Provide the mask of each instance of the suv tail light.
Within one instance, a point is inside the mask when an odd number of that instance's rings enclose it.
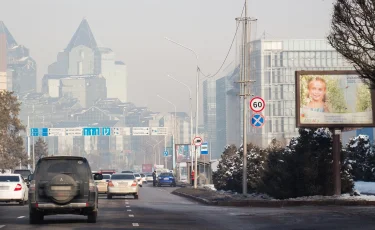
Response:
[[[22,188],[21,184],[17,184],[14,190],[15,191],[20,191]]]
[[[29,187],[29,191],[30,191],[34,192],[35,190],[35,180],[32,180],[30,183]]]
[[[113,185],[112,181],[108,181],[108,187],[114,187],[114,183]]]
[[[137,186],[137,180],[134,180],[131,186]]]

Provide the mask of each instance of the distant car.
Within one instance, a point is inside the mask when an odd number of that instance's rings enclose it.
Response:
[[[111,174],[102,174],[103,178],[102,180],[95,181],[96,185],[98,189],[98,192],[102,194],[105,193],[107,193],[108,181],[110,180],[111,176]]]
[[[127,170],[120,172],[122,173],[133,173],[133,171],[125,171]]]
[[[147,183],[146,177],[145,174],[141,173],[140,173],[142,185],[143,183]]]
[[[32,170],[26,169],[15,169],[13,172],[13,174],[20,174],[23,178],[27,180],[28,176],[33,173],[30,171]]]
[[[158,185],[159,187],[163,185],[167,185],[175,187],[176,186],[176,182],[175,178],[172,173],[166,172],[161,173],[158,177]]]
[[[147,183],[148,182],[152,182],[153,180],[153,178],[152,173],[146,173],[145,175]]]
[[[142,187],[141,175],[138,173],[134,173],[134,175],[137,181],[138,185]]]
[[[0,177],[0,201],[3,202],[8,202],[15,201],[19,203],[20,205],[24,205],[28,199],[28,189],[27,185],[25,181],[20,174],[1,174]]]
[[[38,224],[43,220],[45,215],[68,214],[84,215],[87,216],[87,222],[96,224],[98,212],[98,190],[94,180],[102,180],[102,174],[96,174],[92,177],[92,173],[88,160],[84,157],[72,156],[50,156],[41,158],[36,165],[34,174],[29,176],[30,183],[29,192],[29,220],[30,224]]]
[[[113,196],[134,195],[134,198],[137,199],[139,198],[139,189],[138,182],[135,177],[133,173],[119,173],[113,175],[108,183],[108,187],[107,198],[111,200]]]

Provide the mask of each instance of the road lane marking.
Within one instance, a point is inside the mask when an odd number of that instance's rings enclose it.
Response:
[[[131,210],[129,209],[126,211],[131,212]]]
[[[139,224],[137,223],[132,223],[133,227],[137,226],[138,228]]]
[[[18,216],[20,217],[16,217],[20,219],[26,217],[24,216]]]
[[[130,208],[130,206],[126,206],[126,208]]]
[[[134,215],[130,214],[129,213],[129,217],[134,217]]]
[[[0,225],[0,228],[2,228],[6,226],[7,225]]]

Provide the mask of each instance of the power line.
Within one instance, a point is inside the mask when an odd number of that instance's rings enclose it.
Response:
[[[199,68],[200,74],[201,72],[203,76],[204,75],[207,78],[212,78],[218,74],[224,65],[229,55],[235,40],[238,30],[240,23],[238,23],[236,29],[234,36],[228,51],[226,56],[223,62],[220,67],[216,72],[215,74],[211,75],[205,75]],[[245,1],[241,14],[241,18],[245,9],[246,3],[246,2]]]

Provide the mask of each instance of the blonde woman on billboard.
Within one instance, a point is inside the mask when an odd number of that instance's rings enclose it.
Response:
[[[307,84],[308,90],[307,96],[308,100],[308,102],[306,106],[310,111],[321,112],[330,112],[327,105],[327,100],[326,91],[327,93],[326,81],[321,77],[314,77],[309,80]]]

